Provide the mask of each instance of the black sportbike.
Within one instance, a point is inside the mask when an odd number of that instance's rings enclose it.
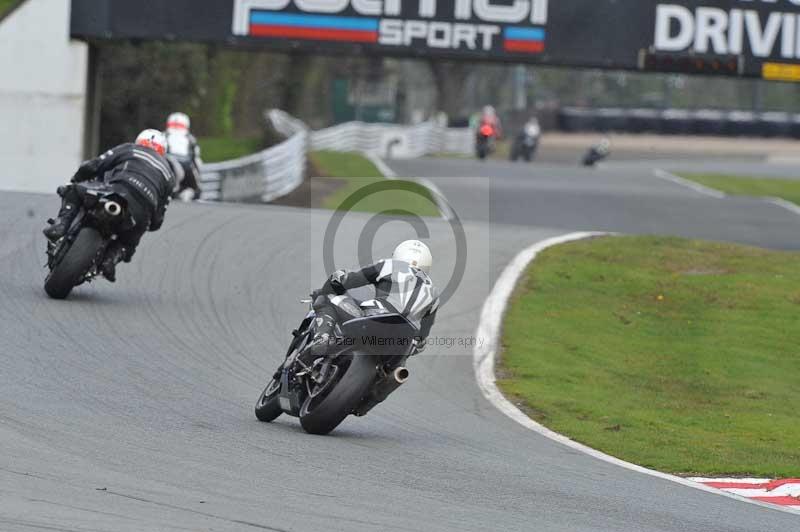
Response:
[[[255,407],[255,414],[260,421],[271,422],[283,413],[298,417],[305,432],[316,434],[326,434],[332,431],[349,415],[363,416],[387,397],[409,378],[409,372],[404,365],[406,360],[417,351],[419,330],[402,315],[375,308],[363,309],[364,316],[348,320],[338,325],[327,354],[312,361],[304,361],[300,354],[314,335],[315,312],[312,305],[307,315],[293,335],[285,360],[259,397]]]
[[[79,211],[64,236],[55,242],[47,241],[47,266],[50,270],[45,280],[44,289],[52,299],[65,299],[76,286],[90,281],[100,274],[100,268],[107,248],[110,242],[115,239],[118,232],[127,231],[135,227],[135,222],[128,212],[126,199],[103,183],[87,182],[59,188],[59,195],[63,196],[67,187],[74,187],[82,199]]]

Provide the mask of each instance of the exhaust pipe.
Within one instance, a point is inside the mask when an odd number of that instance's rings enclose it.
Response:
[[[112,201],[105,202],[104,208],[105,212],[111,216],[116,216],[120,215],[122,211],[122,207],[116,202]]]
[[[398,367],[389,375],[383,378],[376,386],[365,400],[354,413],[357,416],[363,416],[378,404],[382,402],[393,392],[409,379],[410,373],[406,367]]]
[[[398,384],[402,384],[407,381],[410,375],[409,370],[405,367],[399,367],[394,370],[393,375],[394,380]]]

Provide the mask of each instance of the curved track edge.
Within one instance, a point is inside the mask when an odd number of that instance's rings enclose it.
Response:
[[[473,366],[478,386],[483,396],[495,407],[504,414],[522,426],[558,443],[602,461],[633,471],[680,484],[698,490],[716,494],[743,502],[791,514],[800,515],[800,509],[777,506],[746,498],[698,483],[681,477],[643,467],[612,456],[582,444],[549,429],[530,418],[505,397],[496,385],[495,370],[497,352],[501,337],[503,320],[508,302],[519,279],[525,270],[536,258],[539,254],[551,247],[580,240],[615,235],[607,232],[574,232],[541,241],[521,250],[506,267],[496,282],[482,308],[475,337],[485,339],[484,343],[477,343],[473,351]]]

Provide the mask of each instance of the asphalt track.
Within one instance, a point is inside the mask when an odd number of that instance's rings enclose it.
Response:
[[[264,425],[255,420],[251,407],[266,378],[279,362],[290,332],[305,311],[297,300],[323,279],[319,240],[330,213],[279,207],[215,205],[174,205],[161,232],[147,237],[132,265],[121,267],[117,286],[101,283],[78,290],[69,302],[49,301],[42,292],[43,241],[40,224],[58,205],[53,197],[1,192],[0,207],[0,530],[127,531],[358,530],[463,531],[757,531],[798,529],[800,517],[706,493],[600,462],[528,431],[509,420],[481,397],[473,378],[471,347],[433,347],[411,362],[412,380],[364,419],[349,419],[330,437],[307,436],[291,418]],[[398,173],[414,175],[491,175],[489,180],[436,179],[464,220],[469,252],[464,279],[451,301],[444,306],[433,334],[451,339],[473,336],[482,302],[502,268],[523,246],[574,229],[675,233],[796,249],[800,217],[750,200],[713,200],[634,170],[593,172],[452,161],[426,160],[392,164]],[[438,261],[432,275],[438,281],[449,276],[456,252],[447,222],[426,220]],[[372,217],[349,215],[336,242],[338,266],[354,265],[357,235]],[[408,225],[395,221],[380,229],[374,255],[387,254],[395,240],[412,236]]]
[[[800,249],[800,216],[759,199],[744,197],[713,198],[653,176],[653,168],[758,175],[797,176],[790,167],[719,161],[698,162],[642,161],[607,162],[594,170],[565,165],[513,163],[493,160],[482,164],[469,160],[419,159],[406,161],[394,161],[390,164],[399,176],[431,178],[462,217],[491,223],[493,227],[508,224],[557,228],[564,230],[589,230],[612,231],[635,234],[667,234],[714,240],[723,240],[779,249]]]

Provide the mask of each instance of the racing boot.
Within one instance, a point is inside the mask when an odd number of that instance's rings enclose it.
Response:
[[[64,201],[61,208],[58,213],[57,218],[48,220],[49,226],[44,229],[43,233],[48,240],[55,242],[64,236],[78,213],[78,206],[70,202]]]
[[[116,265],[126,257],[127,251],[125,247],[115,242],[109,246],[100,268],[102,275],[109,281],[113,283],[116,281]]]

